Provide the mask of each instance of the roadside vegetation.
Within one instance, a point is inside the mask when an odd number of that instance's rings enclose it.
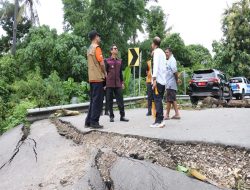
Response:
[[[161,7],[156,6],[147,8],[148,0],[140,0],[136,1],[130,0],[97,1],[79,0],[63,0],[64,8],[64,33],[58,34],[56,30],[34,22],[34,17],[19,13],[17,20],[17,42],[15,55],[11,53],[13,43],[12,39],[15,5],[7,0],[2,0],[0,4],[0,26],[6,33],[0,37],[0,134],[21,123],[25,122],[26,110],[31,108],[65,104],[69,104],[74,96],[78,102],[88,101],[88,92],[86,51],[89,44],[87,35],[90,30],[97,29],[102,35],[103,42],[102,46],[105,57],[109,56],[109,48],[114,42],[119,47],[120,56],[123,60],[125,85],[126,83],[125,96],[139,95],[137,87],[134,95],[133,93],[132,69],[127,66],[127,49],[133,47],[140,47],[142,51],[142,63],[141,96],[146,93],[145,79],[146,71],[146,62],[150,56],[150,45],[152,37],[158,35],[163,39],[162,48],[171,47],[178,62],[180,72],[188,74],[186,79],[179,88],[179,94],[183,94],[193,71],[204,68],[216,68],[222,70],[229,76],[243,75],[250,79],[250,37],[249,33],[250,27],[250,8],[249,0],[239,0],[221,14],[223,19],[222,26],[224,36],[222,40],[213,43],[214,56],[212,56],[208,49],[199,44],[186,45],[179,33],[172,33],[166,17]],[[138,41],[138,30],[142,33],[149,33],[148,37],[143,41]],[[20,4],[19,10],[28,5]],[[135,74],[138,78],[138,67]],[[139,79],[137,78],[135,84],[138,85]]]

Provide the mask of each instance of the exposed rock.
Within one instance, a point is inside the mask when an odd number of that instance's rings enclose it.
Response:
[[[243,107],[250,108],[250,100],[246,99],[242,100],[230,100],[228,104],[226,105],[229,107],[239,107],[239,108]]]
[[[227,105],[227,104],[226,100],[219,100],[212,97],[209,97],[205,98],[203,101],[202,99],[202,103],[201,107],[206,108],[215,108],[220,106],[224,106],[223,107]]]

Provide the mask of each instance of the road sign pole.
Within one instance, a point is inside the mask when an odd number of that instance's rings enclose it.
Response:
[[[183,82],[184,80],[184,93],[186,96],[186,74],[184,69],[183,78],[184,76]]]
[[[135,66],[133,66],[133,76],[134,86],[133,84],[134,90],[134,97],[136,95],[135,90]]]
[[[142,62],[141,64],[142,56],[142,52],[140,52],[139,63],[139,97],[141,94],[141,72]]]
[[[133,73],[134,87],[133,85],[134,91],[134,96],[136,96],[136,89],[135,85],[136,87],[135,74],[135,67],[140,66],[140,49],[138,48],[129,48],[128,51],[128,65],[131,67],[133,67]],[[139,68],[139,95],[140,93],[140,72],[141,68]]]

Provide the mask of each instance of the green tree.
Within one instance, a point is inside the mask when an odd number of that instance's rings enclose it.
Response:
[[[26,74],[29,71],[34,71],[38,67],[40,68],[43,79],[44,78],[48,77],[53,70],[57,71],[61,79],[66,80],[70,77],[73,77],[77,82],[87,80],[87,74],[86,59],[84,56],[86,49],[85,45],[83,38],[80,37],[73,34],[66,33],[59,35],[57,34],[56,30],[50,30],[50,28],[46,26],[41,26],[43,27],[32,28],[29,33],[25,38],[23,42],[18,49],[16,57],[18,62],[21,66],[20,67],[20,73]]]
[[[0,77],[1,81],[3,81],[9,84],[13,83],[17,78],[18,74],[19,76],[18,70],[18,66],[15,60],[12,56],[8,55],[6,55],[0,58]]]
[[[89,0],[62,0],[64,7],[64,27],[65,31],[73,31],[81,36],[83,36],[87,37],[87,29],[85,29],[85,25],[86,25],[84,21],[86,20],[87,14],[87,10],[89,6],[90,2]]]
[[[35,8],[35,4],[39,2],[38,0],[34,1],[35,0],[15,0],[14,3],[14,11],[12,15],[13,29],[12,48],[12,53],[14,56],[16,52],[17,36],[17,26],[20,20],[22,20],[24,14],[29,7],[30,18],[29,20],[31,21],[32,25],[35,25],[37,22],[39,25],[39,20],[38,15]],[[9,13],[13,10],[11,9],[5,9],[4,15],[5,14],[11,14]],[[3,4],[3,5],[7,3],[8,5],[9,1],[6,0],[0,3]],[[23,3],[20,7],[19,5],[20,1],[22,3]]]
[[[170,47],[171,48],[176,59],[182,66],[186,67],[190,67],[191,65],[190,55],[188,49],[187,49],[183,40],[180,35],[181,34],[175,33],[168,35],[163,41],[161,47],[164,49],[168,47]]]
[[[159,6],[151,6],[148,11],[147,13],[146,20],[146,25],[147,25],[146,29],[149,34],[149,38],[154,38],[155,36],[159,36],[162,40],[165,36],[166,32],[166,26],[167,22],[166,21],[166,16],[163,11],[161,7]]]
[[[250,21],[250,0],[241,0],[235,3],[224,12],[222,30],[223,30],[224,38],[219,42],[213,42],[213,50],[216,54],[215,56],[215,60],[219,67],[232,76],[243,75],[249,78],[250,76],[250,27],[249,21]]]
[[[75,34],[83,37],[87,40],[87,35],[90,30],[95,29],[102,34],[102,40],[104,41],[103,46],[104,51],[108,53],[110,47],[114,42],[119,46],[120,50],[127,51],[127,41],[134,38],[138,30],[143,31],[142,25],[144,21],[146,14],[146,5],[147,1],[143,0],[133,1],[135,0],[95,0],[91,1],[79,0],[76,1],[72,0],[63,0],[64,8],[64,20],[67,28],[72,29]]]
[[[7,34],[0,38],[0,53],[4,53],[9,51],[11,48],[13,41],[13,31],[14,13],[15,5],[7,1],[3,1],[5,2],[2,2],[0,12],[0,25],[5,32]],[[21,16],[19,19],[19,21],[17,24],[17,28],[16,35],[17,41],[20,41],[23,36],[28,33],[29,29],[31,26],[31,21],[26,17],[25,16]]]
[[[187,50],[188,50],[192,67],[198,66],[198,68],[207,68],[211,67],[212,63],[212,57],[208,49],[201,45],[192,44],[187,46]]]
[[[142,57],[141,64],[142,62],[141,75],[142,77],[146,77],[147,63],[147,61],[151,59],[151,46],[152,40],[150,39],[146,39],[148,40],[145,40],[139,44],[139,47],[142,52]]]
[[[228,64],[231,62],[230,54],[229,56],[229,51],[222,41],[221,42],[215,41],[212,43],[213,51],[215,54],[213,60],[216,67],[221,70],[226,72],[230,75],[233,76],[235,71],[232,64]]]
[[[39,18],[36,8],[36,5],[39,5],[39,0],[18,0],[22,3],[21,6],[20,10],[18,14],[18,17],[21,17],[25,14],[30,16],[29,20],[30,20],[33,26],[38,26],[40,25]],[[20,18],[16,18],[18,19]]]

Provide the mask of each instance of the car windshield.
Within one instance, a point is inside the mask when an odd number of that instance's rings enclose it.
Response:
[[[234,79],[230,79],[230,83],[242,83],[242,78],[232,78]]]
[[[195,71],[193,75],[193,78],[215,78],[216,76],[215,77],[215,72],[212,70],[203,70],[201,71]]]

